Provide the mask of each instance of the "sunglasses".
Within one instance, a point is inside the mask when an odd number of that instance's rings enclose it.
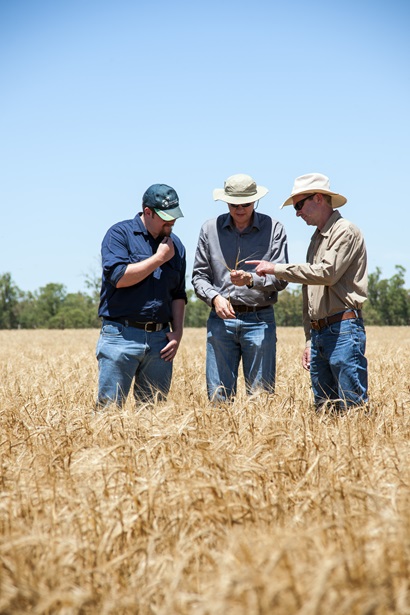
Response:
[[[305,201],[310,199],[314,197],[315,195],[316,194],[311,194],[306,197],[302,199],[295,204],[294,203],[294,208],[296,211],[300,211],[303,208]]]
[[[241,206],[241,207],[246,208],[250,207],[253,203],[254,202],[249,202],[251,203],[240,204],[240,205],[228,203],[229,207],[231,207],[235,209]]]

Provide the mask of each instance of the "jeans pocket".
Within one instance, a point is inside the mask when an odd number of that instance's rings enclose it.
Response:
[[[121,336],[121,335],[123,331],[123,325],[119,323],[106,323],[102,325],[101,333],[103,336],[110,337]]]
[[[352,320],[345,320],[329,325],[328,330],[331,334],[338,336],[347,336],[351,335],[353,331],[352,328]]]
[[[275,317],[274,310],[272,309],[264,309],[255,312],[255,321],[261,323],[271,324],[275,324]]]

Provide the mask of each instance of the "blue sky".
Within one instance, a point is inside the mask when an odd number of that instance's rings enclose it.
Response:
[[[292,208],[278,209],[289,195],[296,176],[315,171],[329,175],[332,189],[345,195],[349,202],[339,211],[363,230],[368,248],[370,273],[380,266],[384,278],[392,276],[398,263],[406,268],[406,286],[410,288],[409,212],[407,183],[410,169],[410,36],[409,2],[366,0],[329,1],[221,0],[194,1],[66,0],[1,0],[0,5],[0,273],[10,272],[15,283],[23,290],[36,290],[50,282],[64,283],[70,293],[85,289],[85,275],[100,274],[100,243],[109,225],[134,216],[140,209],[142,194],[151,183],[168,183],[177,190],[185,217],[176,222],[175,230],[187,247],[189,279],[201,222],[226,210],[226,205],[212,200],[212,191],[233,173],[248,173],[270,190],[258,207],[279,220],[286,226],[291,262],[303,262],[312,229],[296,218]]]

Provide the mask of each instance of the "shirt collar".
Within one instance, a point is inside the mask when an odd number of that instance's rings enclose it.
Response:
[[[141,216],[142,218],[142,212],[139,212],[135,217],[133,220],[133,231],[135,234],[140,233],[144,234],[148,234],[148,232],[145,226],[142,221]]]
[[[341,218],[341,215],[339,211],[333,211],[333,212],[322,229],[317,231],[322,235],[324,236],[328,236],[330,232],[331,228],[335,222]]]
[[[222,228],[228,228],[235,229],[230,213],[226,213],[228,214],[223,214],[224,218],[222,226],[224,227]],[[260,230],[260,218],[257,212],[255,211],[254,210],[253,221],[249,228],[250,229],[256,228],[254,229]]]

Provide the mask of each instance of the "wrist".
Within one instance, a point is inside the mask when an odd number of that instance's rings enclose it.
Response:
[[[250,280],[248,284],[246,284],[247,288],[252,289],[254,285],[253,278],[252,274],[250,274]]]

